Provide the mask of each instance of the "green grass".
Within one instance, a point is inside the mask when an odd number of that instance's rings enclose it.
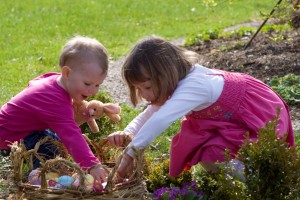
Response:
[[[258,11],[269,12],[276,2],[275,0],[263,0],[259,1],[247,0],[232,0],[233,4],[222,3],[212,8],[207,8],[200,1],[190,0],[180,0],[175,3],[171,0],[160,1],[156,0],[149,1],[121,0],[82,1],[76,0],[51,0],[47,1],[41,0],[28,1],[18,0],[0,0],[0,24],[1,28],[0,41],[1,50],[0,55],[0,82],[0,106],[26,86],[29,80],[45,72],[52,71],[58,71],[57,63],[61,48],[70,37],[77,34],[90,36],[98,39],[107,47],[113,60],[125,55],[138,39],[153,34],[162,36],[169,40],[186,36],[210,29],[226,27],[260,17]]]

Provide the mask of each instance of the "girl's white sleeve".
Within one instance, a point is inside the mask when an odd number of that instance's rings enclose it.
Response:
[[[135,136],[148,119],[151,117],[154,112],[158,110],[159,107],[158,106],[148,105],[147,108],[131,121],[124,130],[125,133],[130,133],[134,135]]]
[[[214,103],[219,96],[222,90],[222,80],[220,86],[216,87],[215,81],[217,81],[210,77],[217,77],[213,76],[204,75],[199,77],[199,76],[191,76],[186,78],[179,83],[175,91],[170,99],[166,101],[164,105],[159,108],[156,112],[152,112],[151,116],[148,120],[140,116],[143,122],[138,125],[139,129],[135,129],[136,135],[132,141],[129,145],[131,145],[137,148],[145,148],[153,141],[175,121],[181,118],[187,114],[194,109],[199,110],[198,107],[206,107]],[[129,150],[128,154],[134,157],[133,151]],[[215,91],[217,87],[217,94]],[[135,121],[134,124],[138,124]],[[147,114],[142,114],[145,116]]]

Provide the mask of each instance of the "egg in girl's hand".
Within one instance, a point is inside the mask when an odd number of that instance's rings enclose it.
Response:
[[[28,177],[28,182],[33,185],[41,185],[41,178],[40,174],[41,176],[41,171],[39,169],[35,169],[31,171]]]

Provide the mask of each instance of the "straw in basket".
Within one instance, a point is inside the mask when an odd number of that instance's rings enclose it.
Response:
[[[116,171],[124,154],[128,150],[129,146],[122,151],[115,148],[115,154],[112,161],[108,159],[112,156],[110,155],[105,155],[106,150],[111,152],[112,147],[109,147],[107,140],[103,139],[98,142],[91,141],[85,136],[86,139],[89,144],[95,151],[96,156],[101,160],[103,167],[109,172],[107,184],[100,193],[92,190],[88,190],[84,180],[85,180],[86,172],[81,169],[76,163],[72,161],[63,145],[50,137],[46,137],[38,143],[36,144],[35,149],[27,150],[22,142],[18,143],[16,142],[12,144],[10,157],[12,162],[14,182],[17,187],[16,187],[14,192],[18,194],[19,197],[30,199],[105,199],[109,200],[118,199],[145,199],[146,187],[143,177],[144,157],[143,151],[130,146],[134,151],[136,155],[134,161],[134,171],[127,178],[125,182],[119,183],[115,183],[118,179]],[[67,175],[76,174],[80,179],[78,187],[58,188],[50,187],[45,176],[50,172]],[[41,144],[49,141],[55,143],[61,151],[61,157],[56,157],[55,159],[45,160],[37,152]],[[41,163],[40,175],[41,185],[33,185],[28,182],[28,172],[34,168],[32,163],[34,158],[39,159]]]

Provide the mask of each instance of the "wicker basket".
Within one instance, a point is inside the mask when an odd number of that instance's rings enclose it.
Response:
[[[128,178],[126,182],[117,184],[116,185],[117,175],[116,171],[119,165],[123,155],[128,149],[118,150],[117,148],[109,147],[106,139],[96,143],[85,137],[90,146],[95,150],[97,156],[101,161],[103,166],[109,173],[108,180],[103,192],[99,193],[86,189],[84,181],[85,172],[75,163],[68,156],[67,152],[63,145],[49,137],[47,137],[35,145],[35,148],[27,151],[23,143],[14,143],[11,148],[12,150],[10,155],[12,163],[14,182],[16,186],[14,192],[18,199],[88,199],[145,199],[146,188],[143,176],[144,159],[142,150],[132,149],[136,152],[136,157],[134,161],[134,172]],[[46,173],[50,171],[65,175],[75,173],[79,176],[80,183],[77,188],[60,189],[47,186]],[[44,161],[42,157],[37,152],[39,146],[49,140],[55,143],[61,150],[61,157]],[[41,179],[41,186],[31,185],[28,181],[28,172],[33,169],[33,157],[35,157],[41,161],[41,171],[40,175]],[[111,149],[114,149],[114,156],[111,155]],[[110,151],[110,156],[104,153]]]

